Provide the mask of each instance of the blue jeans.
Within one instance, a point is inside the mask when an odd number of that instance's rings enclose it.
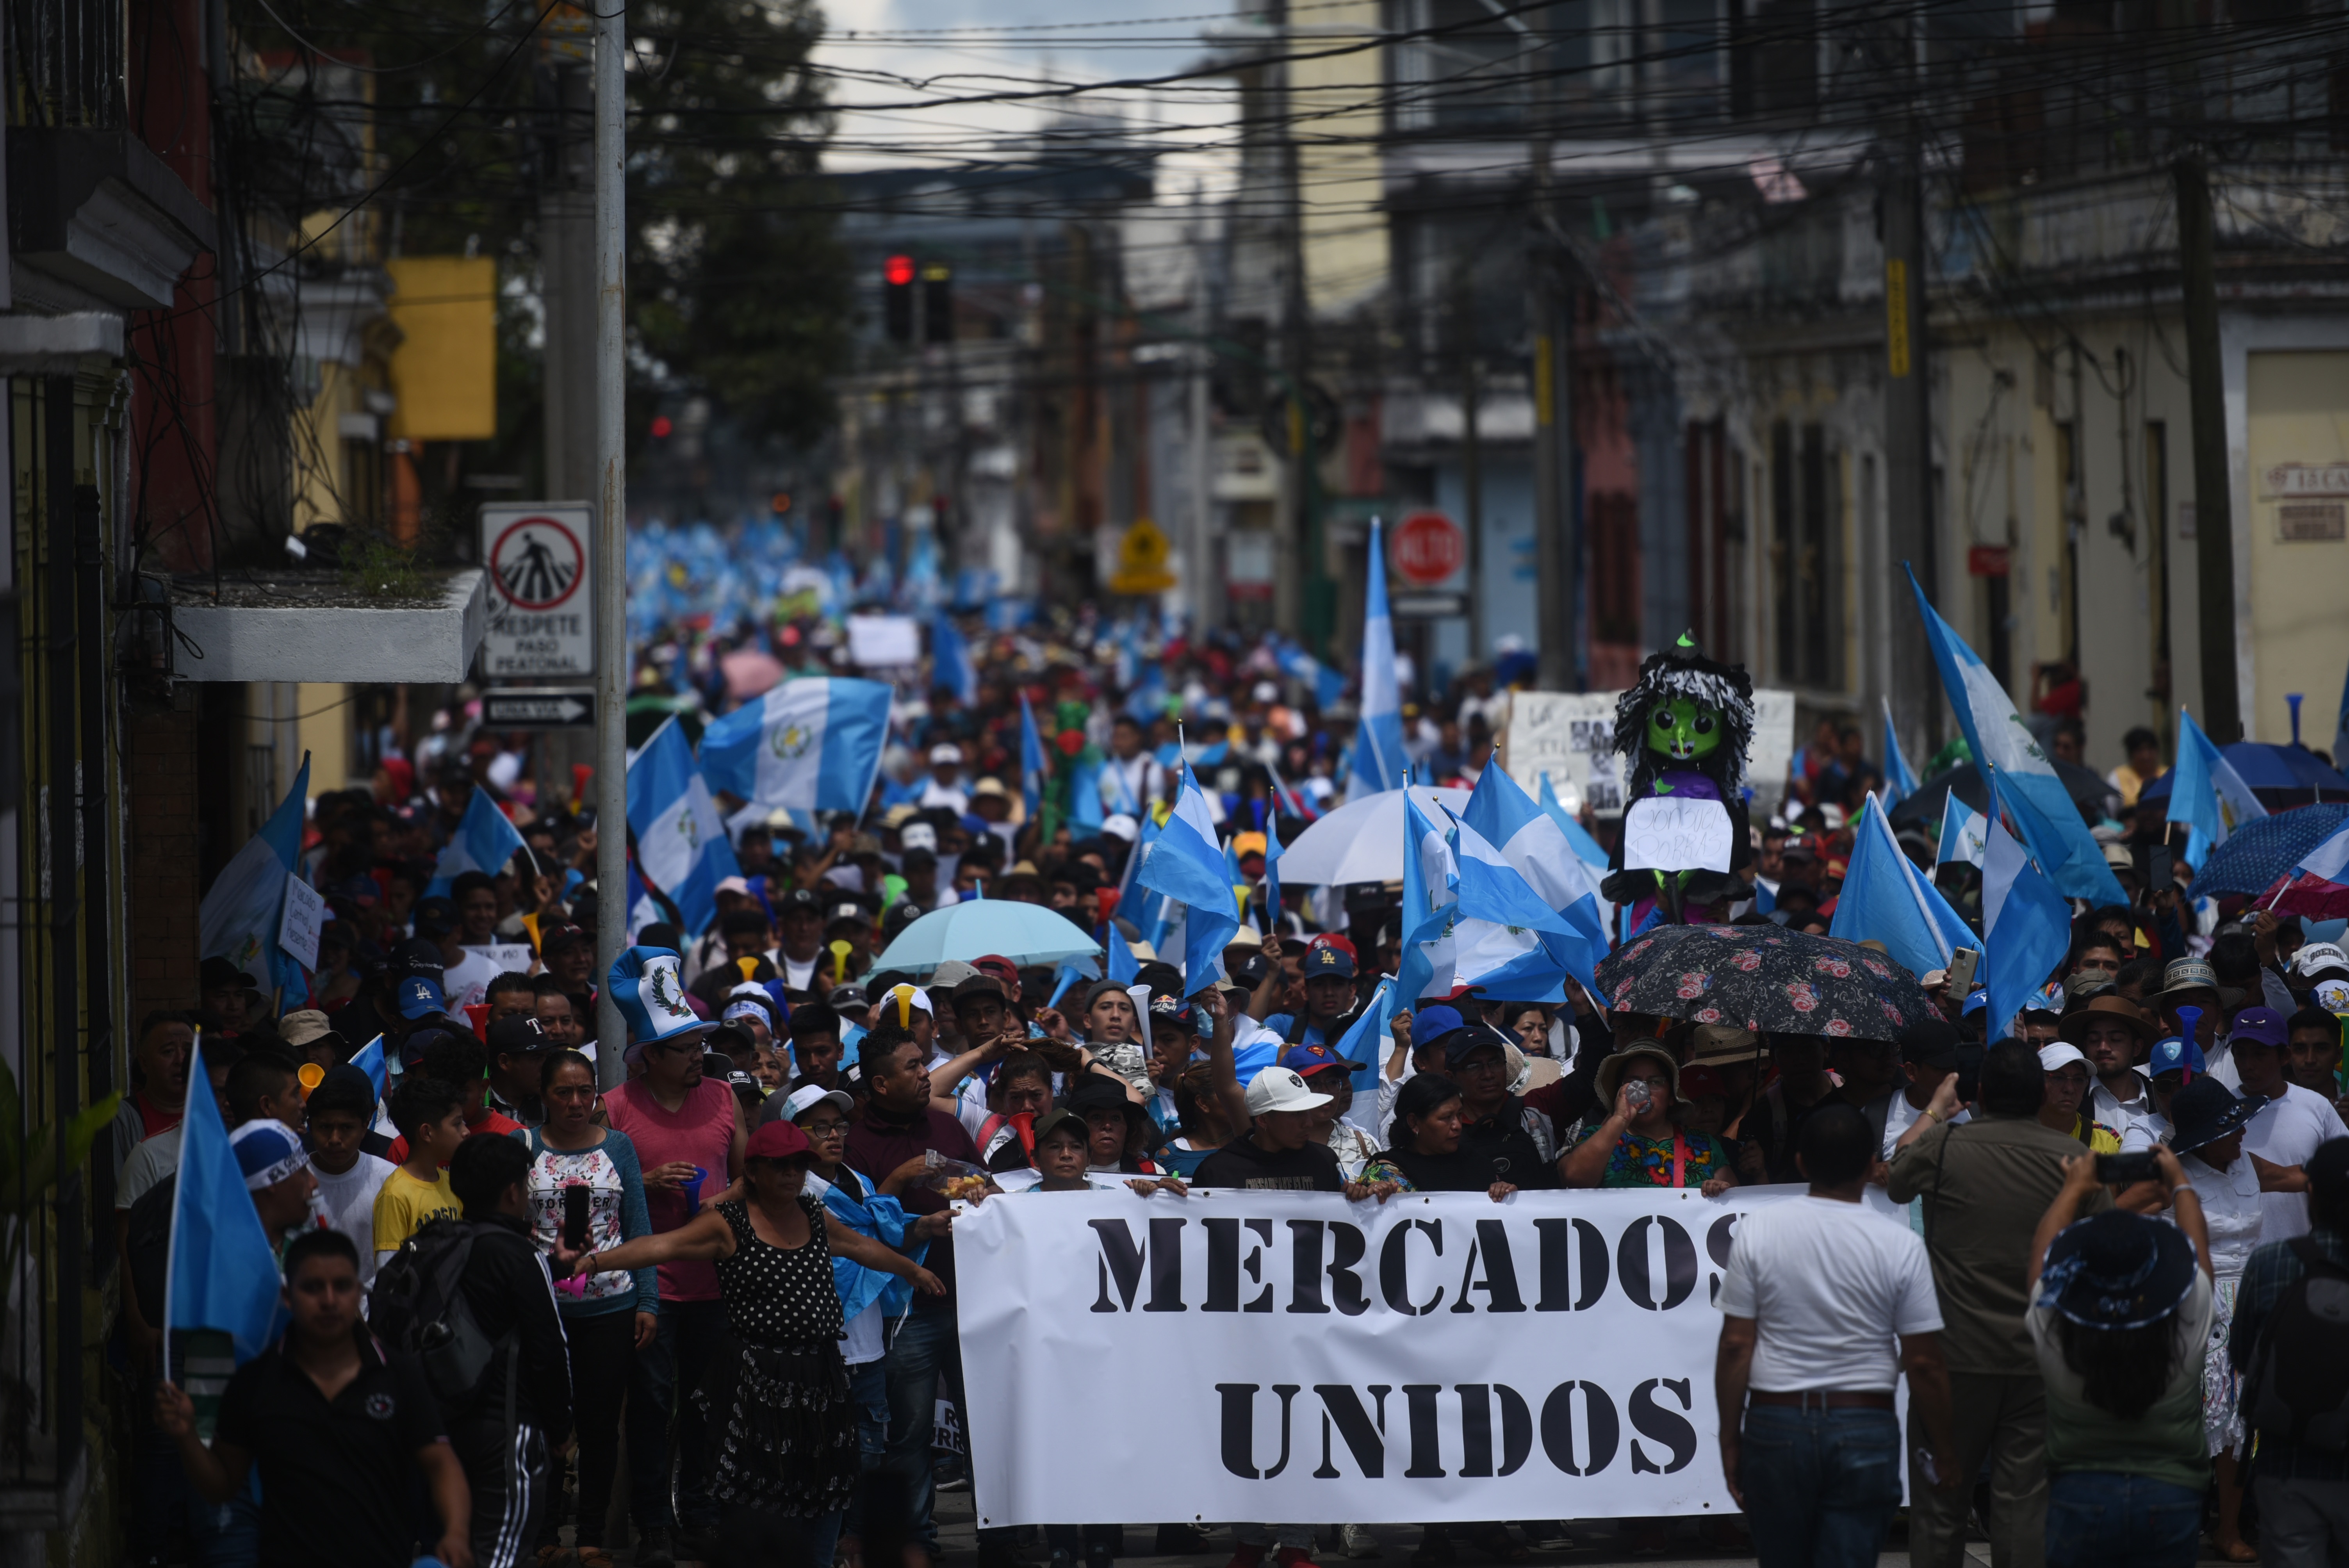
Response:
[[[224,1504],[214,1505],[190,1486],[187,1498],[191,1562],[194,1568],[250,1568],[258,1559],[261,1504],[258,1466],[250,1469],[243,1487]]]
[[[2137,1475],[2094,1471],[2073,1471],[2056,1475],[2052,1481],[2046,1527],[2046,1563],[2052,1568],[2189,1568],[2199,1560],[2202,1491]]]
[[[860,1452],[860,1476],[869,1475],[883,1464],[887,1451],[890,1418],[886,1357],[849,1367],[849,1398],[855,1413]],[[841,1518],[839,1535],[862,1539],[862,1484]]]
[[[889,1425],[884,1467],[897,1475],[908,1509],[907,1540],[924,1548],[934,1561],[940,1554],[933,1514],[934,1485],[931,1451],[936,1404],[941,1382],[958,1405],[963,1403],[962,1370],[956,1314],[950,1309],[916,1309],[905,1316],[884,1360]]]
[[[636,1356],[630,1367],[625,1431],[630,1479],[632,1513],[638,1530],[672,1528],[681,1513],[689,1527],[706,1528],[715,1517],[708,1491],[705,1421],[685,1397],[700,1385],[726,1327],[722,1302],[662,1301],[654,1343]],[[672,1513],[671,1481],[674,1457],[676,1493]]]
[[[1809,1409],[1775,1406],[1751,1406],[1744,1414],[1739,1479],[1760,1568],[1865,1568],[1877,1563],[1889,1521],[1900,1502],[1900,1428],[1892,1411],[1864,1408]]]

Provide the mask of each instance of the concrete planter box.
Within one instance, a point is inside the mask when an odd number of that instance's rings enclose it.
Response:
[[[209,582],[186,578],[171,593],[173,677],[185,680],[245,682],[457,683],[465,680],[486,624],[484,576],[477,568],[451,571],[438,601],[371,599],[353,593],[325,574],[286,573],[274,578],[223,583],[221,598],[213,599]]]

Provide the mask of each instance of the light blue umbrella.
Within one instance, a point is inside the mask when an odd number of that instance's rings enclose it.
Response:
[[[1054,965],[1064,960],[1096,956],[1102,949],[1088,934],[1063,916],[1044,906],[1007,899],[972,899],[923,915],[905,927],[875,961],[876,972],[902,971],[925,979],[940,965],[951,960],[969,961],[985,955],[1001,955],[1021,967]]]

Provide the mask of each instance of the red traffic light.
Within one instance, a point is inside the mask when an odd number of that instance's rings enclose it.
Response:
[[[916,274],[916,264],[911,257],[900,254],[888,257],[885,263],[885,281],[892,286],[903,286],[912,284]]]
[[[650,423],[650,434],[656,439],[665,439],[672,434],[673,423],[667,415],[657,415]]]

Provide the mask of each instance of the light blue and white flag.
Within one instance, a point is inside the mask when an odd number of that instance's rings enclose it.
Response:
[[[1285,851],[1278,829],[1278,800],[1265,814],[1266,848],[1263,882],[1265,930],[1275,930],[1281,913],[1281,889],[1278,864]]]
[[[1993,777],[1983,870],[1983,952],[1989,1013],[1987,1039],[1995,1041],[2011,1034],[2020,1012],[2065,959],[2069,950],[2071,910],[2062,894],[2033,862],[2024,845],[2009,831],[2001,813],[2002,775]]]
[[[2167,820],[2190,826],[2184,859],[2199,870],[2212,849],[2222,843],[2243,821],[2269,814],[2239,772],[2183,708]]]
[[[1888,698],[1882,700],[1884,769],[1883,804],[1888,810],[1918,790],[1919,781],[1900,748]]]
[[[673,901],[689,935],[699,935],[716,916],[715,891],[720,880],[741,874],[719,811],[678,720],[672,715],[640,748],[626,770],[626,808],[641,875]]]
[[[1454,956],[1451,933],[1457,908],[1458,876],[1448,835],[1426,816],[1406,791],[1404,804],[1403,889],[1399,921],[1401,942],[1396,983],[1400,1005],[1415,1009],[1423,996],[1450,995]]]
[[[188,1095],[181,1141],[166,1266],[166,1330],[174,1336],[207,1330],[229,1336],[236,1366],[261,1354],[275,1337],[281,1319],[280,1276],[274,1249],[260,1218],[214,1096],[207,1092]],[[190,1082],[204,1084],[202,1037],[190,1062]]]
[[[1372,518],[1368,550],[1369,581],[1362,645],[1360,717],[1350,754],[1347,792],[1350,800],[1402,787],[1407,764],[1402,725],[1402,710],[1392,622],[1389,610],[1381,524]]]
[[[1356,1094],[1374,1094],[1384,1061],[1394,1047],[1391,1026],[1400,1004],[1396,980],[1392,975],[1381,978],[1372,995],[1332,1049],[1340,1059],[1359,1062],[1362,1065],[1352,1073],[1350,1080]]]
[[[303,970],[279,944],[287,880],[297,873],[305,817],[310,757],[306,751],[292,787],[257,834],[238,850],[203,896],[200,907],[200,958],[223,957],[272,989],[290,992],[303,985]]]
[[[1559,818],[1539,807],[1501,767],[1486,766],[1460,820],[1499,851],[1534,894],[1563,918],[1567,928],[1550,946],[1554,955],[1596,1000],[1599,996],[1594,965],[1608,954],[1607,917],[1578,848]]]
[[[1492,998],[1550,1003],[1563,1002],[1567,950],[1582,951],[1582,937],[1563,914],[1550,908],[1499,849],[1455,816],[1449,837],[1457,880],[1457,907],[1453,927],[1453,986],[1472,985]]]
[[[932,620],[932,686],[951,690],[958,700],[968,705],[978,701],[979,675],[968,643],[948,612],[941,609]]]
[[[1910,572],[1911,587],[1949,698],[1984,777],[1995,770],[1999,793],[2034,858],[2061,893],[2102,904],[2129,902],[2054,766],[2021,718],[2013,701],[1976,654],[1934,610]]]
[[[1027,695],[1023,690],[1020,698],[1021,720],[1020,757],[1022,798],[1025,810],[1024,824],[1034,824],[1038,821],[1044,783],[1048,776],[1048,767],[1040,737]]]
[[[427,889],[427,896],[447,896],[454,878],[468,872],[480,872],[494,876],[506,870],[515,851],[527,851],[523,838],[485,789],[475,788],[454,834],[440,854],[433,877]]]
[[[886,683],[843,677],[803,677],[782,682],[759,700],[726,715],[705,729],[699,751],[700,766],[710,788],[769,809],[863,814],[870,797],[888,732],[893,688]]]
[[[1106,977],[1122,985],[1132,985],[1138,972],[1139,964],[1123,936],[1117,922],[1113,919],[1106,923],[1106,951],[1104,971]]]
[[[1239,929],[1238,910],[1213,820],[1195,772],[1185,768],[1175,804],[1136,874],[1136,882],[1185,906],[1185,994],[1193,995],[1226,976],[1222,950]]]
[[[1972,931],[1902,851],[1892,834],[1882,803],[1869,799],[1854,826],[1855,843],[1832,919],[1829,935],[1854,942],[1872,938],[1883,942],[1890,956],[1918,975],[1947,967],[1953,950],[1980,944]]]
[[[1946,799],[1935,864],[1965,863],[1980,868],[1983,863],[1988,831],[1986,819],[1965,805],[1952,789]]]

